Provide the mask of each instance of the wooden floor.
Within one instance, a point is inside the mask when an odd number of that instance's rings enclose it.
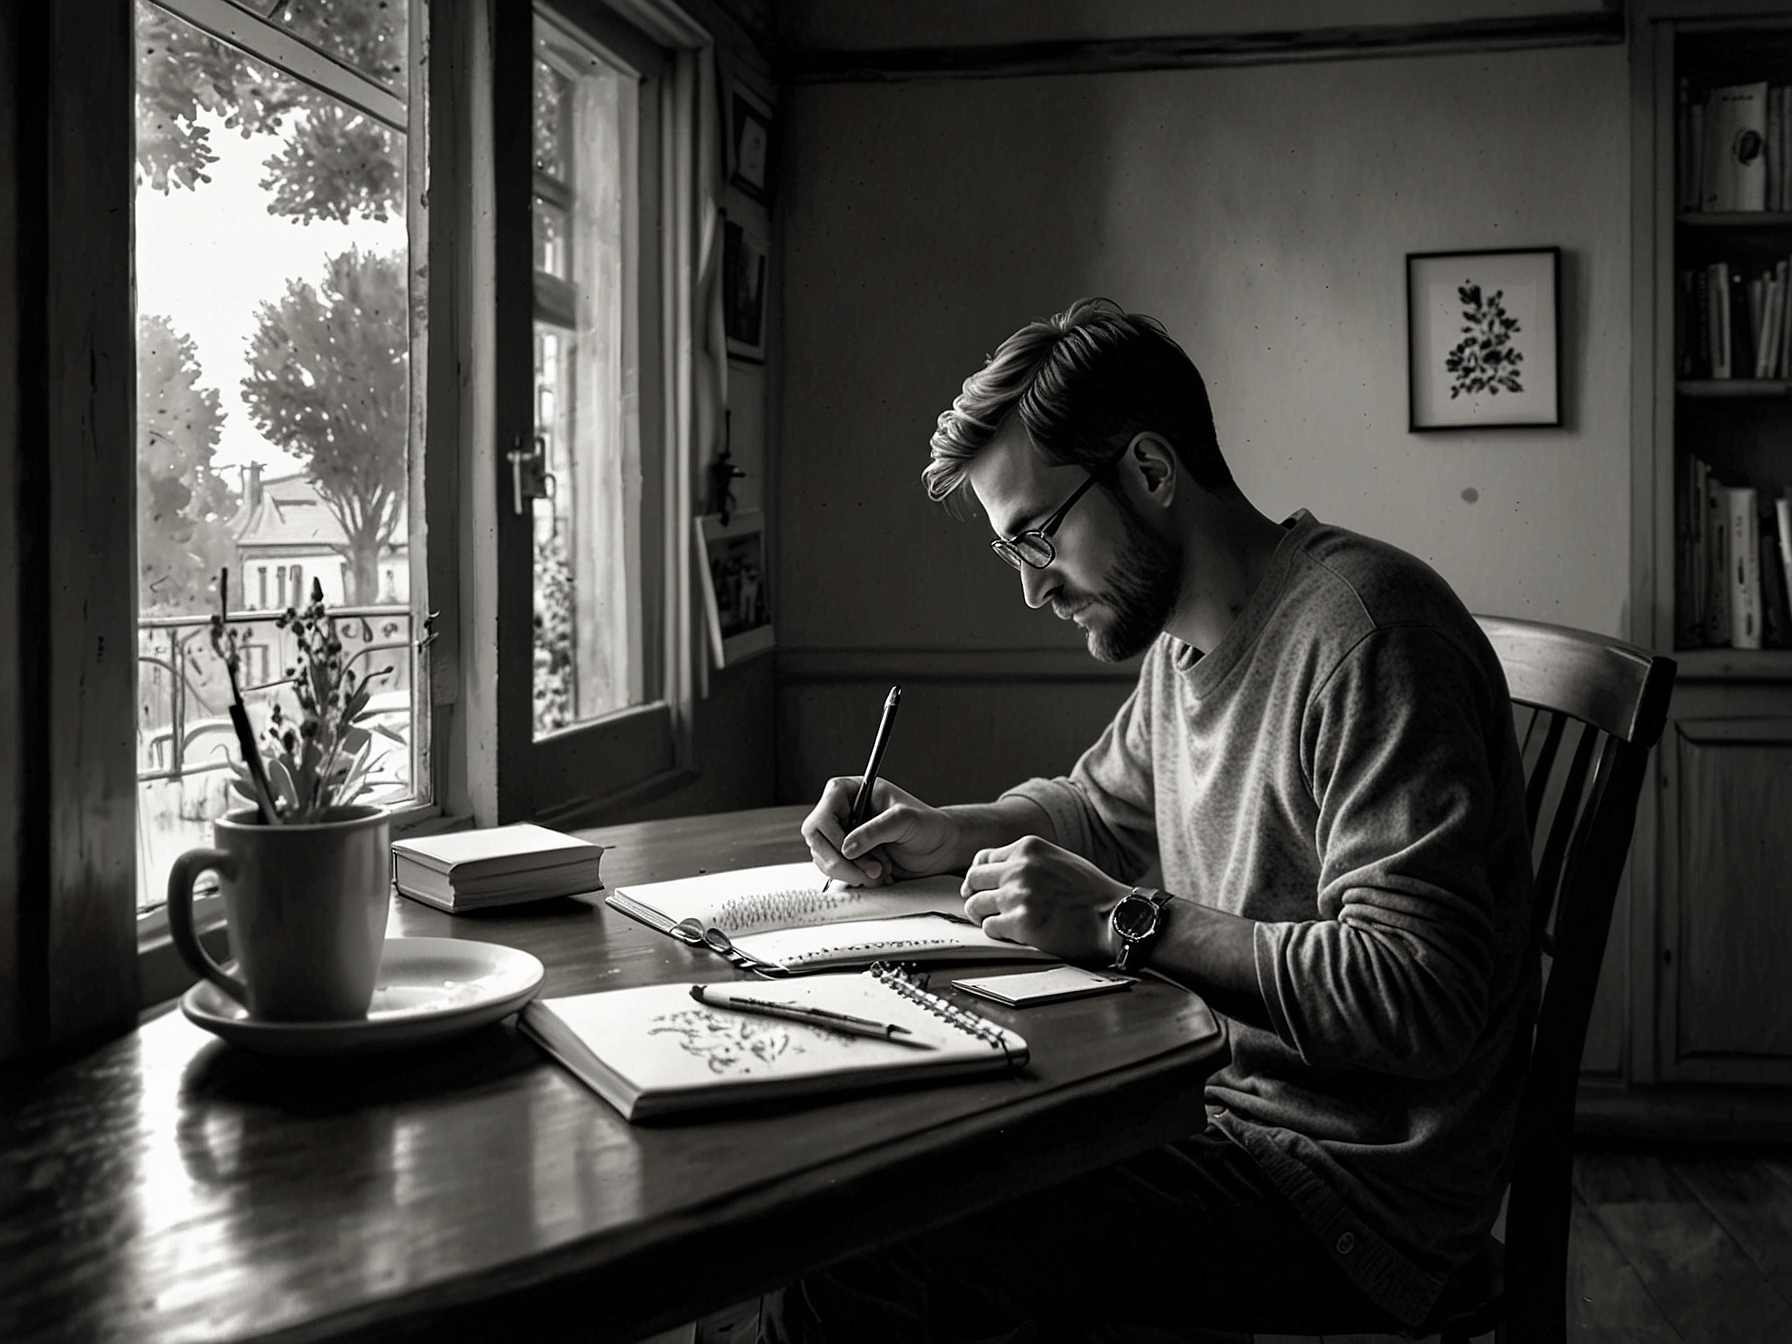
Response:
[[[1587,1146],[1577,1155],[1570,1264],[1569,1340],[1603,1344],[1792,1344],[1792,1148],[1758,1150]],[[753,1336],[738,1313],[696,1332],[699,1341],[729,1342]],[[1327,1336],[1325,1344],[1401,1344],[1395,1336]],[[1256,1344],[1283,1344],[1282,1338],[1260,1337]]]

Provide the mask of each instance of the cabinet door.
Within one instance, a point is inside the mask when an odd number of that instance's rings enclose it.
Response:
[[[1662,911],[1662,1073],[1667,1078],[1722,1082],[1792,1082],[1792,867],[1792,718],[1682,720],[1672,726],[1667,755],[1671,871]]]

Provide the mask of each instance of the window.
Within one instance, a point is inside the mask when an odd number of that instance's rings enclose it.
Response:
[[[236,756],[226,675],[209,647],[208,622],[219,603],[220,573],[230,574],[228,619],[250,643],[243,665],[245,700],[257,721],[282,688],[289,657],[273,613],[308,602],[311,575],[338,577],[325,591],[350,652],[369,670],[391,667],[378,692],[392,740],[376,773],[379,803],[427,802],[429,790],[410,601],[424,564],[422,527],[412,525],[416,327],[411,299],[408,79],[412,11],[392,0],[299,0],[235,8],[214,0],[137,0],[135,254],[138,361],[138,912],[159,906],[170,860],[184,849],[210,842],[210,819],[236,805],[226,759]]]
[[[677,421],[677,379],[690,371],[689,320],[673,301],[691,258],[675,244],[693,232],[688,175],[693,161],[696,80],[694,55],[592,3],[536,10],[525,49],[520,17],[495,62],[496,120],[527,116],[531,139],[500,146],[496,164],[500,420],[513,493],[499,517],[499,628],[530,630],[531,647],[500,647],[498,673],[499,808],[502,820],[534,817],[571,825],[634,791],[677,780],[688,655],[680,646],[689,500],[677,464],[686,428]]]
[[[533,86],[534,440],[553,486],[533,517],[535,638],[533,733],[537,737],[643,702],[642,621],[638,359],[631,346],[635,323],[626,321],[628,277],[636,273],[638,76],[545,20],[537,25]]]

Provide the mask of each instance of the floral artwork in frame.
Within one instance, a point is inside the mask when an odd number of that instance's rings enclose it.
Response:
[[[1560,248],[1407,254],[1406,263],[1409,376],[1409,428],[1414,431],[1503,427],[1556,427],[1561,425],[1559,314]]]

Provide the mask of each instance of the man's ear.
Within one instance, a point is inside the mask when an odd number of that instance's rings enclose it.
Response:
[[[1131,440],[1124,460],[1135,469],[1136,478],[1143,488],[1146,501],[1165,508],[1174,500],[1179,478],[1179,463],[1173,448],[1163,437],[1151,431],[1142,431]]]

